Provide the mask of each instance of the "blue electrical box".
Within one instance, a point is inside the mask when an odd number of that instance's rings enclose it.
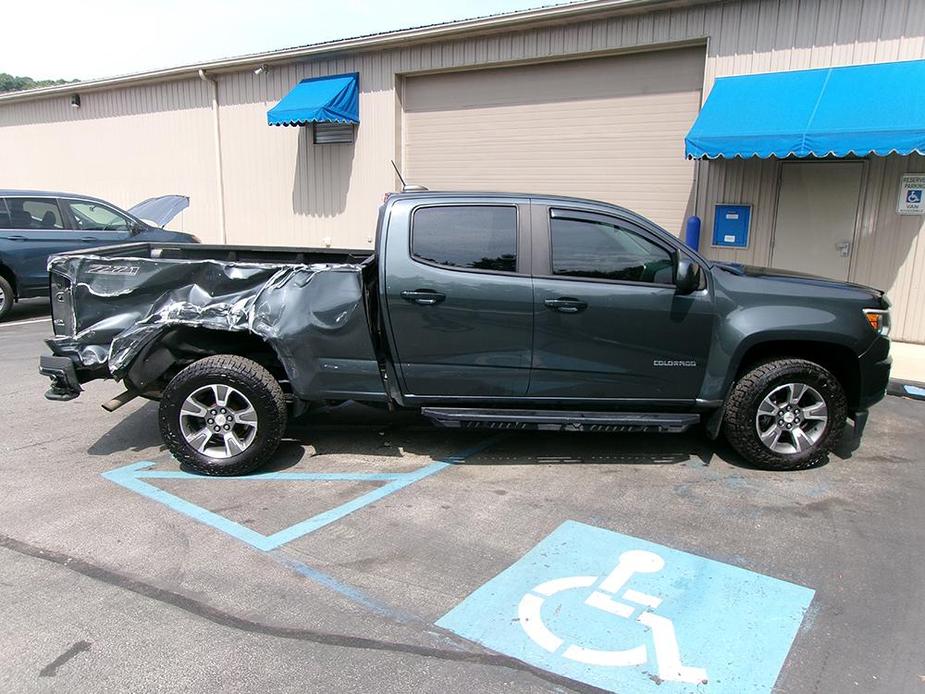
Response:
[[[717,204],[715,210],[712,245],[719,247],[744,248],[748,246],[749,236],[751,205],[739,205]]]

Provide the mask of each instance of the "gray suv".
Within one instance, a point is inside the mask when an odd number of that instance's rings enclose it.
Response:
[[[50,256],[63,252],[87,249],[131,241],[172,242],[198,243],[198,239],[190,234],[166,230],[162,228],[190,203],[184,196],[163,196],[144,201],[128,212],[97,198],[58,192],[0,189],[0,319],[6,316],[15,301],[48,295],[49,281],[47,261]]]

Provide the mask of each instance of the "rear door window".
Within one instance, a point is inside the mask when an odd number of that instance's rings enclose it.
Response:
[[[5,198],[0,198],[0,229],[8,229],[12,228],[11,223],[11,219],[9,209]]]
[[[9,218],[9,228],[20,230],[59,230],[64,229],[63,217],[56,200],[52,198],[28,198],[10,197],[5,199],[7,209],[0,208],[0,221],[5,221],[7,214]]]
[[[516,272],[517,248],[517,212],[514,206],[500,206],[460,205],[423,207],[416,209],[413,216],[411,252],[413,257],[418,260],[450,268],[510,272]]]

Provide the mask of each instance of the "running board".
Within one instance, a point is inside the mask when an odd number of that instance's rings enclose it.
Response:
[[[530,410],[423,407],[421,413],[439,426],[458,428],[525,429],[573,431],[682,433],[700,422],[700,415],[685,413],[641,413],[619,412]]]

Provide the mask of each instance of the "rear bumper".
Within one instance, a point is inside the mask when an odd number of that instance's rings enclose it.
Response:
[[[885,397],[889,381],[892,360],[889,355],[890,341],[887,337],[879,336],[869,348],[859,358],[859,379],[858,400],[856,406],[856,411],[865,411]]]
[[[51,388],[44,394],[48,400],[64,401],[71,400],[79,396],[83,389],[78,378],[74,362],[68,357],[63,356],[43,355],[40,358],[39,372],[51,379]]]
[[[65,338],[53,338],[45,341],[52,350],[52,355],[41,355],[39,362],[39,373],[51,379],[51,388],[45,393],[45,397],[50,400],[62,401],[71,400],[79,396],[82,391],[82,384],[101,378],[112,378],[105,362],[84,365],[77,351]]]

